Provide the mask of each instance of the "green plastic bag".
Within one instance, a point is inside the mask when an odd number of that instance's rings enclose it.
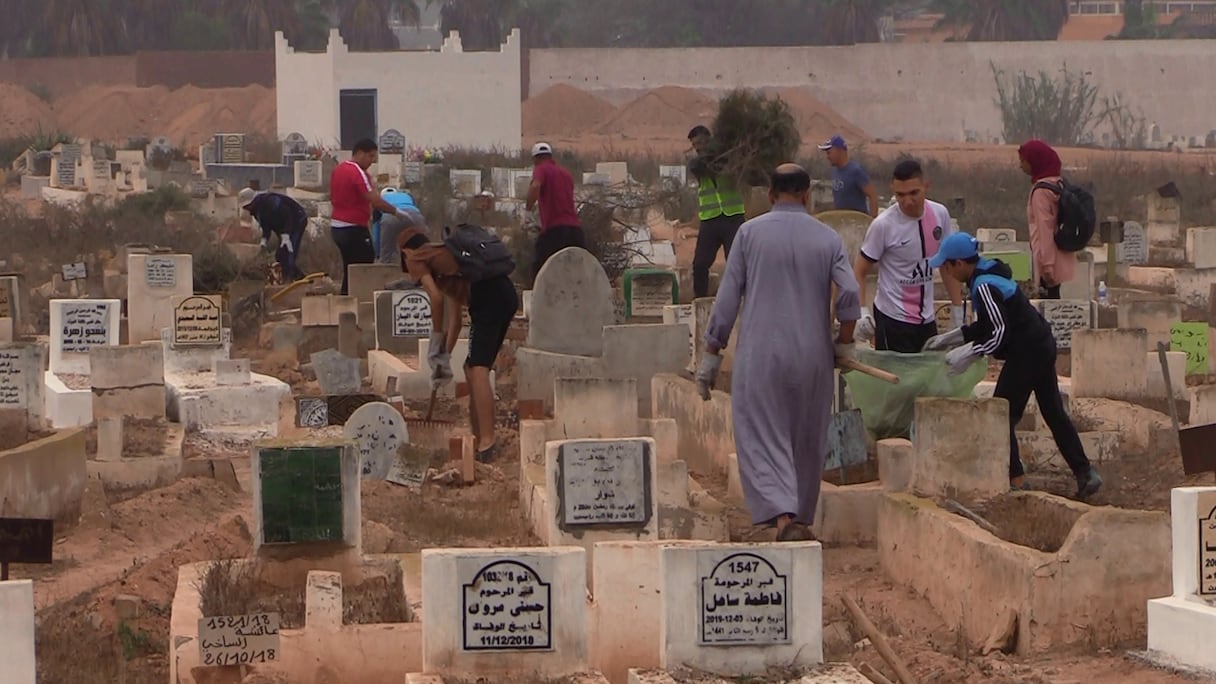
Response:
[[[860,409],[866,430],[876,440],[908,436],[914,417],[915,398],[921,397],[970,398],[977,384],[985,378],[988,368],[987,357],[982,357],[961,375],[951,376],[945,361],[945,352],[926,352],[911,354],[858,348],[855,357],[862,363],[893,373],[900,377],[900,384],[894,385],[855,371],[848,371],[844,376],[854,408]]]

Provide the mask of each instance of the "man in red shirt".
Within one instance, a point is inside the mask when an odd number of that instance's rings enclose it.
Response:
[[[571,174],[553,160],[551,145],[541,142],[532,147],[534,166],[526,207],[529,212],[539,204],[541,231],[535,244],[534,278],[545,262],[554,254],[569,246],[586,249],[585,240],[574,201],[574,183]]]
[[[373,207],[386,214],[397,215],[398,210],[382,198],[376,190],[366,170],[377,161],[379,146],[371,139],[361,139],[352,148],[352,158],[339,164],[331,174],[330,193],[332,205],[331,230],[332,237],[341,254],[343,264],[342,295],[348,294],[348,269],[351,264],[375,263],[376,255],[369,229]]]

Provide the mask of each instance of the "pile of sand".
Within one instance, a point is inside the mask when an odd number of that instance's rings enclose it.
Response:
[[[170,90],[162,86],[143,88],[132,86],[97,86],[70,93],[55,101],[54,108],[59,129],[76,136],[106,141],[119,141],[138,136],[155,137],[164,136],[174,143],[194,147],[220,132],[260,132],[273,135],[276,125],[276,107],[274,90],[255,85],[241,88],[203,89],[191,86]]]
[[[779,96],[788,104],[797,121],[804,144],[817,144],[835,135],[841,135],[850,143],[868,140],[867,134],[821,100],[812,95],[809,89],[801,87],[789,87],[770,92]]]
[[[548,136],[574,136],[601,125],[615,113],[616,109],[613,105],[589,93],[565,84],[557,84],[524,102],[522,106],[522,124],[525,138],[530,139]]]
[[[23,86],[9,83],[0,83],[0,139],[35,133],[41,130],[46,133],[50,133],[57,128],[51,106]],[[0,165],[6,165],[10,160],[0,160]]]
[[[594,129],[594,133],[643,137],[649,134],[683,139],[691,127],[699,123],[711,124],[717,110],[717,100],[691,89],[675,86],[664,86],[648,92],[621,108],[602,125]]]

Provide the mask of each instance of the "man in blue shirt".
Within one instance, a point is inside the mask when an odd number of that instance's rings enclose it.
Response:
[[[372,233],[374,246],[377,252],[377,264],[401,264],[401,247],[398,243],[398,237],[409,227],[419,228],[425,235],[428,229],[426,221],[409,192],[392,188],[386,188],[381,191],[381,197],[399,211],[394,215],[385,215],[378,210],[374,210]]]
[[[825,151],[829,162],[833,167],[832,173],[834,208],[838,210],[851,210],[869,214],[872,218],[877,217],[879,208],[876,190],[867,173],[858,163],[850,160],[847,144],[841,136],[837,135],[820,145],[819,149]]]

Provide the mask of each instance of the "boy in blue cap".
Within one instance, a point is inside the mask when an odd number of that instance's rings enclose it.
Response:
[[[397,214],[391,215],[383,214],[378,210],[374,211],[374,220],[372,229],[373,243],[377,253],[376,263],[385,264],[399,264],[401,257],[399,237],[408,228],[417,228],[424,234],[428,231],[426,221],[409,192],[392,188],[386,188],[381,191],[381,197],[398,210]]]
[[[1057,349],[1050,325],[1019,289],[1008,266],[1001,261],[979,257],[977,239],[965,233],[955,233],[946,238],[930,261],[930,266],[967,284],[976,314],[976,322],[933,337],[924,345],[924,351],[950,350],[945,357],[951,374],[961,373],[981,356],[987,355],[1004,361],[993,396],[1006,399],[1009,405],[1010,447],[1010,480],[1012,489],[1026,489],[1015,429],[1033,392],[1058,449],[1077,479],[1077,499],[1086,499],[1098,491],[1103,481],[1085,455],[1077,430],[1064,409],[1055,368]]]

